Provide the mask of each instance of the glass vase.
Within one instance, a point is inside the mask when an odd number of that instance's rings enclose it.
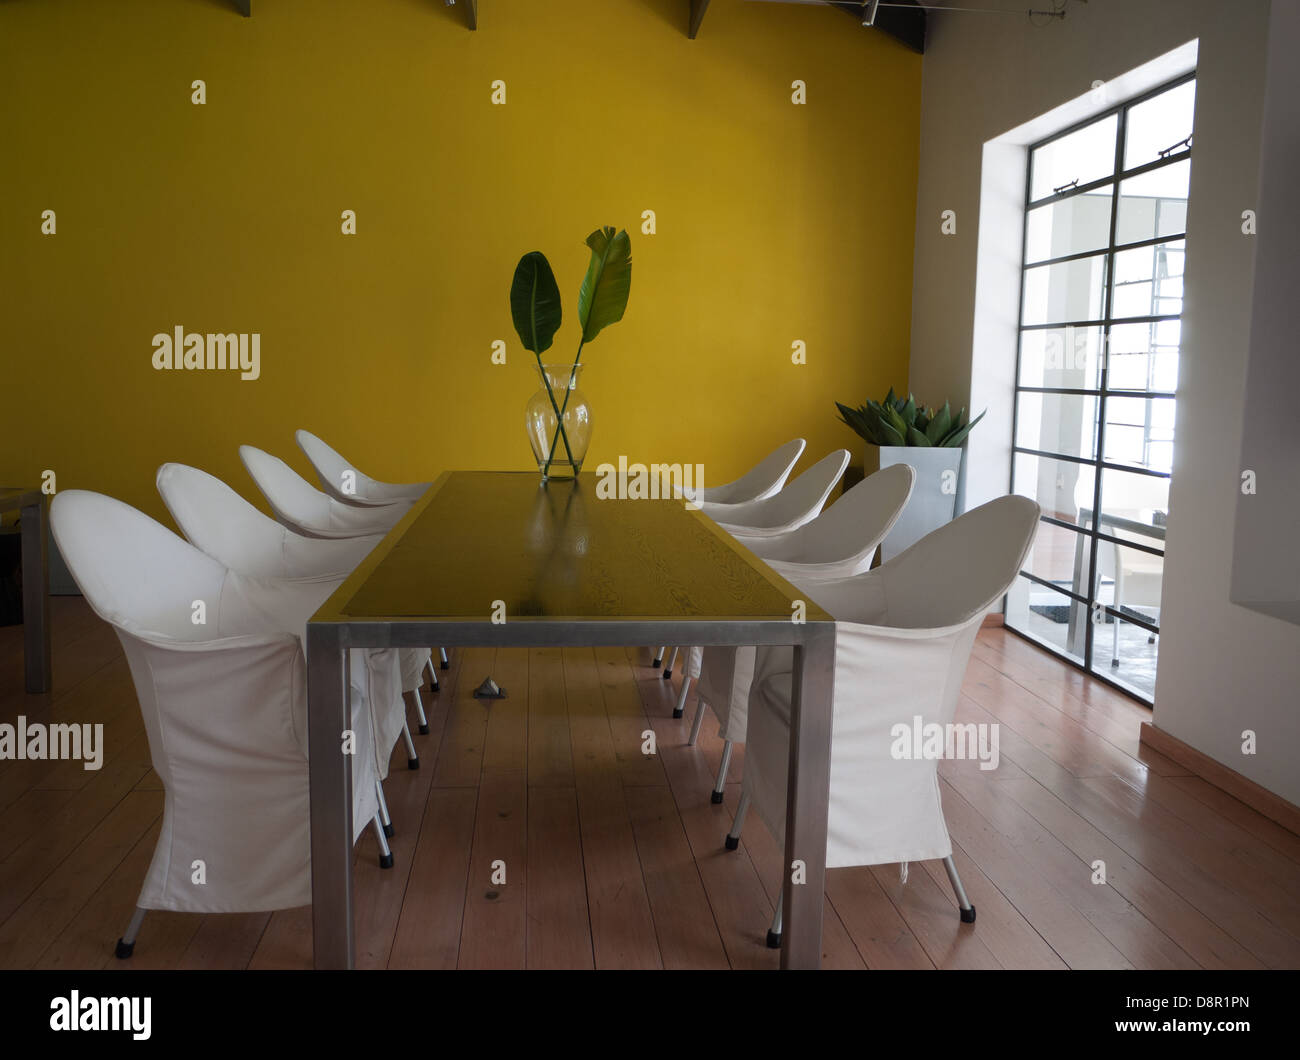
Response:
[[[591,410],[578,384],[585,366],[542,364],[537,366],[541,385],[528,402],[525,412],[525,426],[538,469],[544,481],[551,479],[563,480],[575,478],[580,471],[591,439],[592,425]]]

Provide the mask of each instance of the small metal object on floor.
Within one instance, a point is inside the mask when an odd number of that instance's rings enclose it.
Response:
[[[490,677],[486,677],[473,693],[473,697],[477,699],[502,699],[507,698],[507,693],[505,689],[498,686],[494,680]]]

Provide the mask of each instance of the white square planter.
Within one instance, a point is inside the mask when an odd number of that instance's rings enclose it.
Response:
[[[931,532],[950,521],[954,516],[964,449],[959,447],[891,446],[880,447],[868,444],[865,448],[864,472],[867,476],[881,468],[897,464],[909,464],[917,471],[914,489],[904,510],[883,542],[880,549],[882,562],[889,560]]]

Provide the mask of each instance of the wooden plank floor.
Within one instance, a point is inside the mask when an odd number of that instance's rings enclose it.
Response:
[[[643,649],[470,649],[456,652],[439,694],[427,695],[431,732],[417,738],[422,768],[409,772],[399,746],[386,792],[395,824],[395,869],[380,871],[369,832],[356,852],[358,964],[367,968],[776,968],[779,957],[763,943],[778,888],[782,851],[752,815],[739,851],[721,846],[738,796],[744,748],[734,757],[724,806],[708,797],[722,749],[711,719],[695,749],[685,746],[694,696],[682,721],[670,718],[679,682],[663,682]],[[1300,966],[1300,839],[1137,742],[1145,709],[999,628],[982,631],[966,676],[957,720],[1000,724],[1001,764],[990,772],[969,761],[941,763],[941,787],[957,864],[980,917],[962,926],[941,864],[912,864],[906,884],[894,864],[829,872],[823,964],[833,968],[1247,968]],[[54,599],[55,688],[42,697],[22,693],[21,628],[0,629],[0,721],[103,722],[106,750],[103,769],[88,772],[77,762],[0,761],[0,966],[14,968],[309,968],[310,910],[214,917],[149,912],[131,961],[116,962],[111,951],[129,916],[156,840],[163,802],[124,658],[113,634],[78,597]],[[469,693],[490,672],[510,698],[487,706]]]

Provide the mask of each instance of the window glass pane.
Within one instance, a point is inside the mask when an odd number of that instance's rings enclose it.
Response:
[[[1100,381],[1100,359],[1101,327],[1084,327],[1046,328],[1021,332],[1020,371],[1019,384],[1023,386],[1079,389],[1097,389]]]
[[[1023,576],[1018,576],[1008,592],[1005,621],[1013,628],[1024,632],[1042,641],[1058,653],[1069,656],[1079,663],[1083,663],[1086,638],[1087,608],[1062,593],[1029,580]]]
[[[1175,403],[1173,398],[1145,398],[1109,396],[1106,403],[1106,428],[1104,457],[1108,462],[1128,464],[1164,472],[1172,471],[1166,458],[1171,449],[1174,436]],[[1156,452],[1150,451],[1151,443],[1162,443]]]
[[[1027,219],[1026,259],[1028,263],[1104,248],[1108,245],[1113,192],[1113,185],[1107,185],[1097,191],[1075,196],[1030,210]]]
[[[1091,550],[1091,537],[1081,531],[1073,530],[1041,520],[1030,552],[1022,565],[1023,569],[1061,588],[1085,596],[1087,574],[1089,569]]]
[[[1111,314],[1116,318],[1165,314],[1180,314],[1182,306],[1182,281],[1185,241],[1176,241],[1116,252],[1115,258],[1115,279]]]
[[[1075,132],[1055,140],[1033,151],[1031,157],[1030,200],[1036,201],[1053,194],[1055,190],[1074,183],[1084,185],[1113,173],[1115,162],[1117,115],[1110,115]]]
[[[1103,532],[1125,537],[1131,535],[1146,544],[1161,548],[1168,508],[1169,478],[1107,468],[1102,471],[1102,516],[1099,528]],[[1081,506],[1081,518],[1084,523],[1091,524],[1091,499]]]
[[[1191,81],[1128,109],[1124,168],[1129,169],[1158,160],[1160,151],[1170,147],[1192,134],[1195,97],[1195,82]]]
[[[1014,454],[1014,493],[1031,498],[1039,504],[1043,514],[1074,525],[1081,525],[1080,512],[1093,506],[1093,493],[1096,469],[1094,465],[1019,453]]]
[[[1022,319],[1023,324],[1035,324],[1100,319],[1104,306],[1105,255],[1095,255],[1086,258],[1027,269],[1024,275],[1024,303]]]
[[[1093,459],[1095,454],[1097,415],[1097,397],[1089,395],[1046,394],[1022,391],[1018,396],[1016,432],[1017,443],[1023,447]]]
[[[1151,239],[1161,236],[1181,235],[1185,232],[1190,168],[1190,159],[1159,168],[1121,182],[1116,241],[1117,245]]]

